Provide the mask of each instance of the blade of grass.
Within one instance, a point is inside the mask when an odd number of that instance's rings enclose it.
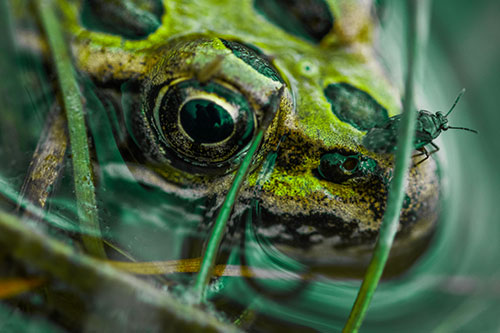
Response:
[[[9,249],[9,255],[15,261],[23,264],[32,271],[35,266],[43,275],[48,277],[47,288],[61,289],[61,282],[75,289],[74,296],[85,302],[86,312],[84,318],[88,319],[96,317],[111,331],[122,332],[127,331],[168,332],[236,332],[237,328],[221,322],[214,317],[200,310],[181,303],[164,290],[155,288],[149,284],[89,256],[79,253],[74,249],[63,243],[53,239],[34,224],[30,226],[15,216],[0,210],[0,248]]]
[[[202,301],[205,297],[205,290],[213,271],[216,257],[224,232],[226,225],[232,211],[233,206],[239,190],[245,179],[254,156],[262,140],[264,134],[272,120],[279,106],[284,90],[284,85],[280,90],[272,95],[267,106],[269,108],[263,113],[266,115],[254,138],[246,155],[241,163],[229,190],[221,207],[218,215],[205,251],[198,275],[197,275],[193,289],[197,301]]]
[[[48,40],[58,79],[68,123],[69,136],[71,145],[74,179],[78,214],[81,225],[87,230],[94,230],[94,235],[82,234],[83,243],[88,252],[96,257],[105,258],[105,253],[103,244],[99,237],[100,231],[91,166],[86,128],[79,87],[75,77],[70,55],[66,46],[58,18],[55,13],[52,1],[48,0],[35,1],[42,24]]]
[[[9,79],[3,79],[0,85],[0,100],[2,103],[2,120],[0,123],[0,140],[4,143],[9,143],[2,147],[2,159],[7,158],[3,156],[9,156],[10,159],[15,160],[22,158],[21,139],[22,131],[25,127],[24,119],[18,115],[22,109],[22,102],[25,97],[22,92],[22,84],[21,79],[17,71],[16,50],[14,39],[13,27],[13,23],[9,14],[10,4],[7,0],[0,3],[0,31],[2,31],[0,38],[0,48],[1,52],[0,63],[0,77]],[[8,155],[3,154],[8,151]]]
[[[129,273],[140,275],[150,275],[182,273],[195,273],[199,271],[201,262],[201,258],[191,258],[188,259],[148,262],[127,262],[106,260],[105,262],[118,269],[124,270]],[[214,266],[213,273],[214,276],[227,276],[256,278],[265,279],[280,279],[297,280],[301,278],[297,275],[289,274],[277,270],[261,269],[253,267],[234,265],[219,264]]]
[[[45,125],[32,158],[29,169],[22,186],[19,197],[18,209],[22,208],[22,201],[27,200],[35,205],[39,207],[44,208],[53,186],[61,176],[67,147],[68,138],[66,120],[59,105],[54,104],[45,121]],[[34,218],[36,217],[28,211],[27,213],[29,217]]]
[[[20,294],[38,287],[42,285],[45,281],[45,279],[36,277],[37,278],[18,278],[4,279],[0,280],[0,299],[2,299],[16,296]]]
[[[342,332],[357,332],[361,325],[385,266],[397,229],[405,191],[405,186],[412,153],[415,134],[416,116],[416,110],[414,110],[414,85],[415,77],[418,66],[418,57],[419,47],[424,47],[429,16],[430,0],[408,0],[409,25],[408,32],[407,76],[405,86],[405,94],[403,104],[403,113],[398,135],[398,140],[395,159],[395,169],[388,196],[388,202],[381,226],[379,235],[372,258],[348,319]]]

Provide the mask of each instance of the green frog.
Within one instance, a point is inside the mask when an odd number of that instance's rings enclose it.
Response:
[[[386,205],[388,188],[394,166],[393,154],[371,152],[362,145],[362,139],[369,129],[401,111],[400,93],[390,81],[376,57],[373,46],[376,19],[369,0],[169,0],[79,1],[56,1],[68,39],[76,69],[90,79],[102,96],[114,105],[120,132],[115,137],[129,169],[138,181],[182,197],[211,196],[218,208],[230,186],[237,168],[264,119],[272,119],[247,179],[242,187],[228,232],[237,236],[237,219],[251,202],[257,202],[259,207],[254,227],[256,234],[267,239],[282,252],[307,264],[312,268],[338,276],[361,277],[371,255]],[[397,236],[386,271],[388,275],[401,273],[408,269],[428,246],[438,221],[441,196],[438,161],[432,158],[419,165],[416,158],[411,168]],[[282,91],[274,114],[269,106],[278,91]]]

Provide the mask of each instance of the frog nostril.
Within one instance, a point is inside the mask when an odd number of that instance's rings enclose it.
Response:
[[[347,171],[353,172],[357,169],[359,162],[359,160],[355,158],[350,157],[345,160],[345,161],[342,165],[343,168]]]
[[[322,156],[320,160],[320,164],[318,168],[318,172],[321,177],[326,180],[336,183],[341,183],[351,178],[352,174],[347,170],[342,167],[346,161],[346,157],[338,153],[329,153]]]
[[[373,173],[375,170],[377,165],[375,161],[367,157],[365,157],[360,154],[355,154],[344,152],[336,152],[334,153],[327,153],[322,156],[320,160],[320,164],[317,170],[317,174],[323,179],[338,184],[342,183],[352,178],[363,176]]]

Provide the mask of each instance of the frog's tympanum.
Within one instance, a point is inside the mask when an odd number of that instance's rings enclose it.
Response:
[[[373,48],[374,16],[370,1],[358,0],[136,0],[114,1],[58,1],[61,15],[77,70],[92,81],[101,96],[111,102],[122,130],[115,138],[131,170],[139,179],[140,173],[154,173],[164,189],[185,196],[204,194],[212,197],[216,207],[221,203],[230,186],[237,168],[264,119],[273,117],[250,172],[242,188],[227,233],[237,238],[241,226],[236,221],[249,204],[257,201],[259,209],[253,224],[258,235],[266,238],[281,251],[311,266],[341,276],[361,276],[373,249],[387,202],[388,189],[394,166],[393,154],[375,154],[362,146],[362,139],[369,129],[401,111],[401,94],[388,80],[376,59]],[[409,267],[428,245],[439,215],[440,183],[437,162],[432,158],[419,165],[412,165],[397,237],[386,272],[400,273]],[[277,112],[268,116],[270,99],[284,86]]]

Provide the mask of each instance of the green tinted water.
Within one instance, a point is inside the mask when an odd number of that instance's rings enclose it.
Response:
[[[500,185],[496,170],[497,154],[494,127],[486,124],[491,110],[477,108],[467,94],[450,120],[450,124],[480,129],[480,136],[449,131],[438,140],[446,198],[440,226],[431,247],[412,270],[400,278],[384,282],[379,286],[362,329],[367,332],[414,331],[498,330],[499,290],[499,212],[495,203]],[[87,119],[95,149],[95,156],[101,167],[95,170],[98,208],[102,223],[100,233],[83,229],[76,224],[76,208],[74,203],[71,163],[66,160],[62,178],[44,214],[53,234],[60,239],[66,240],[66,232],[86,233],[102,237],[138,261],[175,260],[186,254],[186,239],[197,241],[204,239],[208,232],[202,225],[212,218],[214,203],[203,195],[187,200],[181,194],[171,194],[149,178],[154,176],[141,169],[134,174],[126,165],[112,134],[117,120],[109,118],[108,105],[103,105],[92,91],[92,86],[82,80],[86,90]],[[356,281],[335,280],[317,275],[304,285],[299,277],[309,278],[307,266],[293,260],[256,235],[254,229],[259,223],[258,204],[249,207],[252,214],[246,214],[246,260],[252,266],[274,270],[280,279],[257,279],[258,286],[250,287],[247,280],[240,277],[223,277],[210,288],[210,295],[219,308],[231,314],[231,304],[266,314],[260,323],[255,326],[265,331],[271,317],[304,328],[323,331],[340,330],[344,325],[360,284]],[[3,108],[1,113],[0,160],[2,206],[10,210],[18,200],[18,193],[54,97],[45,90],[47,76],[35,58],[18,56],[11,52],[0,58],[5,63],[0,68],[11,79],[1,85]],[[420,77],[420,88],[417,100],[419,107],[431,110],[446,110],[460,87],[438,40],[431,40],[426,70]],[[396,49],[402,36],[401,7],[389,7],[381,36],[381,51],[396,79],[402,83],[400,54],[388,52]],[[241,264],[240,244],[227,244],[227,264]],[[268,168],[272,170],[275,156],[271,153],[267,158]],[[11,316],[9,320],[19,323],[27,319]],[[186,277],[180,275],[172,278],[184,284]],[[265,167],[259,179],[264,182],[267,176]],[[8,41],[2,40],[7,49],[12,50]],[[45,326],[34,319],[32,325]],[[40,88],[27,91],[26,86]],[[496,116],[491,111],[492,123]],[[3,314],[11,310],[1,309]]]

